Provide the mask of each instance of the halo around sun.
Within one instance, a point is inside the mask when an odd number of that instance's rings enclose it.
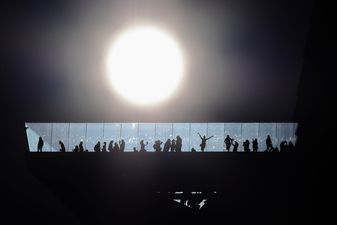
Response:
[[[107,62],[107,67],[109,79],[114,90],[122,96],[133,103],[141,105],[148,105],[158,103],[164,101],[174,94],[182,80],[184,72],[184,64],[182,51],[177,42],[165,32],[153,27],[143,26],[145,27],[135,27],[124,32],[116,39],[108,53]]]

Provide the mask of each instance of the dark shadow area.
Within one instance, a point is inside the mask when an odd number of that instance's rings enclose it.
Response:
[[[299,179],[295,154],[291,153],[268,154],[262,153],[251,154],[237,153],[181,153],[177,154],[135,153],[129,152],[124,154],[96,153],[77,154],[71,153],[27,153],[26,157],[30,171],[51,189],[78,217],[82,224],[111,224],[115,222],[129,224],[183,224],[187,223],[200,224],[206,223],[215,224],[221,221],[230,224],[290,224],[293,219],[291,214],[299,210],[297,206],[301,205],[294,189]],[[204,195],[185,196],[187,206],[175,202],[174,192],[200,192]],[[204,206],[199,209],[199,204],[203,198],[207,199]],[[216,196],[209,194],[216,192]]]
[[[316,1],[311,21],[311,26],[306,45],[302,70],[298,88],[298,96],[294,120],[299,123],[297,148],[295,152],[272,154],[245,154],[235,153],[237,143],[233,142],[233,153],[225,154],[192,153],[170,154],[141,154],[125,153],[120,155],[104,154],[40,153],[28,154],[24,124],[27,120],[37,122],[87,120],[98,121],[107,114],[94,112],[96,108],[81,102],[74,106],[67,99],[64,93],[58,95],[62,82],[56,84],[40,74],[42,78],[33,80],[25,78],[26,70],[18,67],[16,56],[9,54],[4,57],[5,66],[1,92],[2,103],[1,114],[5,122],[2,127],[4,146],[2,146],[1,171],[2,202],[5,207],[4,214],[0,219],[2,225],[8,221],[12,224],[83,224],[220,224],[332,224],[335,219],[334,206],[336,197],[335,170],[336,165],[332,156],[335,150],[336,112],[335,101],[336,87],[335,83],[337,51],[336,35],[337,17],[335,4],[330,2]],[[218,192],[199,211],[193,210],[171,200],[172,196],[158,193],[177,192]],[[273,106],[268,105],[252,116],[248,110],[234,111],[229,118],[239,118],[234,122],[251,121],[261,115],[261,121],[270,121],[274,114],[262,110]],[[221,111],[209,115],[213,121],[229,121],[225,114]],[[198,107],[190,109],[196,113],[190,116],[195,120],[206,120],[207,109],[198,119]],[[187,116],[176,112],[173,117],[180,121],[189,121]],[[33,9],[38,12],[48,8],[46,3]],[[31,95],[27,94],[27,83],[33,86]],[[64,85],[73,90],[78,89],[64,81]],[[47,102],[55,107],[43,110]],[[71,97],[80,99],[82,91]],[[279,122],[282,115],[281,111],[276,117]],[[114,149],[114,145],[109,143],[107,149]],[[30,32],[23,22],[24,32]],[[51,93],[43,98],[40,93]],[[163,151],[170,151],[164,144]],[[282,91],[286,91],[287,87],[281,87]],[[33,65],[39,62],[26,62]],[[62,11],[63,6],[59,6],[58,10]],[[45,13],[53,14],[53,10]],[[4,29],[13,27],[6,25]],[[77,151],[82,151],[79,145]]]

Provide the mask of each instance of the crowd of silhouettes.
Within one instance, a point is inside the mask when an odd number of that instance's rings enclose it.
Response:
[[[182,152],[183,139],[178,135],[176,139],[172,139],[168,138],[162,147],[163,142],[159,139],[154,142],[153,146],[154,152]],[[103,146],[99,140],[94,147],[94,152],[107,152],[116,153],[125,151],[125,141],[122,139],[117,142],[112,140],[109,143],[107,148],[107,142],[103,142]],[[295,147],[291,141],[283,141],[280,143],[280,147],[274,147],[270,135],[268,135],[265,141],[266,147],[265,152],[280,152],[293,151]],[[239,144],[236,140],[228,135],[225,136],[224,141],[225,151],[230,152],[238,152]],[[251,140],[251,143],[247,138],[242,144],[243,148],[243,152],[252,152],[256,153],[259,149],[259,142],[257,138]],[[200,151],[204,153],[208,140],[215,136],[207,137],[198,133],[201,140],[200,147]],[[133,152],[147,152],[146,146],[148,145],[148,141],[141,140],[139,144],[140,144],[140,148],[138,151],[136,147],[133,148]],[[72,151],[77,153],[80,152],[87,152],[90,150],[84,149],[83,142],[84,141],[80,141],[79,145],[75,145],[74,149]],[[39,137],[37,148],[37,152],[42,152],[44,144],[42,137]],[[64,144],[61,139],[59,142],[60,147],[59,152],[67,152]],[[192,148],[190,152],[197,152],[196,148]],[[252,150],[249,148],[252,142]]]

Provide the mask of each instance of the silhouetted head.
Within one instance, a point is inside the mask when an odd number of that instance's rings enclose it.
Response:
[[[60,139],[59,144],[62,144],[62,141]]]
[[[229,135],[227,135],[227,138],[229,138]]]
[[[205,134],[203,137],[204,138],[206,138]]]

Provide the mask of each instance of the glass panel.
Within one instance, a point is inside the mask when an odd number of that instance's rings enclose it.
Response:
[[[225,123],[224,126],[224,136],[230,135],[229,136],[233,139],[233,143],[235,141],[237,141],[239,145],[238,151],[243,151],[242,146],[242,124],[240,123]],[[233,146],[231,146],[230,151],[234,150],[233,149]]]
[[[294,145],[296,141],[295,129],[296,131],[296,123],[278,123],[277,125],[278,147],[280,145],[282,141],[288,141],[286,142],[292,141]]]
[[[88,149],[90,151],[94,151],[94,148],[98,141],[99,143],[100,141],[100,146],[102,149],[103,143],[103,123],[89,123],[87,124],[86,141],[86,149]]]
[[[136,123],[122,123],[121,126],[121,138],[125,140],[125,151],[133,151],[133,149],[134,147],[138,149],[137,145],[138,138],[137,140],[138,134],[138,124]]]
[[[148,143],[145,148],[148,151],[154,151],[153,147],[155,136],[155,123],[139,123],[138,138],[139,141],[144,140],[145,145],[147,143]],[[139,147],[139,142],[138,145]]]
[[[283,141],[287,141],[288,142],[292,136],[292,124],[288,123],[278,123],[277,126],[277,137],[280,143]]]
[[[53,123],[52,130],[52,151],[54,151],[59,152],[61,147],[60,146],[59,141],[61,141],[65,144],[64,145],[66,149],[69,145],[69,123]],[[66,151],[68,150],[67,148]]]
[[[103,142],[106,142],[106,147],[108,152],[109,151],[108,149],[110,141],[113,141],[118,143],[119,140],[121,140],[121,124],[119,123],[104,123],[103,126]]]
[[[68,151],[72,151],[75,147],[75,146],[80,144],[81,141],[83,141],[84,147],[84,149],[87,149],[86,145],[85,147],[86,141],[85,143],[86,129],[86,124],[84,123],[70,123],[69,128],[69,145],[67,149]]]
[[[172,139],[173,135],[172,132],[172,128],[173,124],[171,123],[156,123],[155,132],[155,139],[158,140],[158,139],[162,141],[163,143],[164,144],[167,139]]]
[[[248,140],[250,144],[249,145],[250,150],[253,151],[253,143],[252,143],[255,138],[259,139],[259,123],[242,123],[242,139],[241,146],[242,148],[242,143],[247,140]],[[243,151],[243,148],[242,149]]]
[[[214,137],[208,140],[207,145],[206,147],[207,151],[223,151],[224,149],[224,124],[222,123],[208,123],[207,129],[208,127],[208,131],[207,133],[210,138],[210,136],[214,136]]]
[[[266,149],[266,139],[269,134],[270,136],[272,141],[273,147],[276,147],[277,145],[276,128],[276,123],[260,123],[259,136],[259,142],[260,140],[259,147],[260,151],[265,151]]]
[[[176,139],[176,137],[179,135],[182,139],[182,151],[190,151],[190,124],[188,123],[173,123],[173,139],[177,140]]]
[[[26,130],[29,146],[30,151],[35,152],[37,151],[37,147],[39,139],[40,135],[41,136],[44,142],[43,146],[42,151],[45,152],[51,151],[51,140],[52,124],[50,123],[27,123],[26,125],[27,129]]]
[[[297,137],[296,134],[296,132],[298,124],[296,123],[292,123],[292,135],[290,139],[290,142],[291,140],[294,145],[296,144]]]

